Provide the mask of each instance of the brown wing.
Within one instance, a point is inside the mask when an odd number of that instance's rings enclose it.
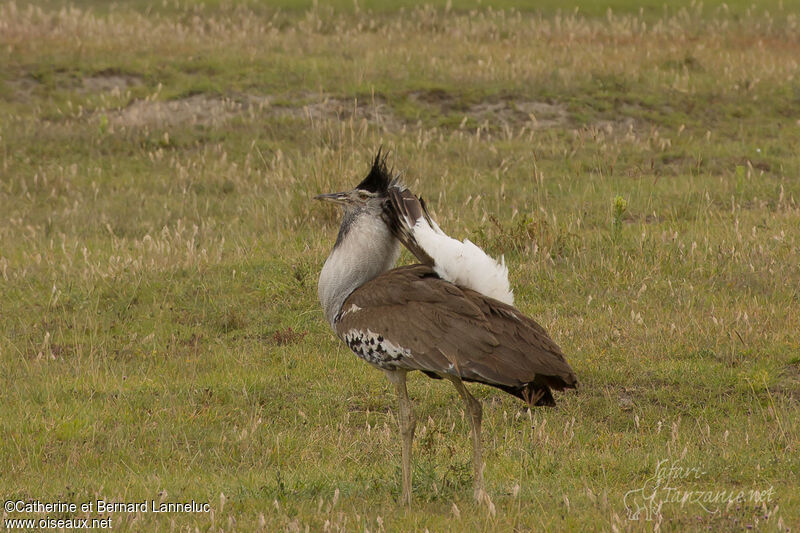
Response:
[[[549,389],[575,388],[577,380],[560,349],[540,326],[516,309],[471,290],[459,287],[438,277],[429,266],[413,265],[395,269],[381,275],[354,291],[344,303],[342,315],[335,327],[340,337],[357,332],[370,332],[401,351],[392,365],[435,375],[454,374],[465,380],[489,384],[533,403],[550,405],[554,403]]]

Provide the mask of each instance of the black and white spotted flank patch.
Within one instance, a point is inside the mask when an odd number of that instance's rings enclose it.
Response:
[[[368,362],[382,368],[392,369],[397,367],[396,361],[412,356],[410,350],[396,345],[379,334],[368,330],[364,331],[352,329],[344,334],[343,339],[350,349],[358,356]]]

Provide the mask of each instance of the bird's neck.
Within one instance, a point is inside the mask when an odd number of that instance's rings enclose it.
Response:
[[[355,289],[393,267],[400,253],[399,243],[392,235],[388,228],[382,220],[369,217],[359,217],[351,222],[345,231],[341,232],[336,245],[324,264],[319,278],[318,293],[326,318],[332,326],[346,299]]]

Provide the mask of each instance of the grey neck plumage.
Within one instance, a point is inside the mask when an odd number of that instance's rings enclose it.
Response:
[[[379,217],[372,216],[368,213],[363,213],[359,216],[345,217],[335,246],[325,263],[319,277],[318,294],[326,319],[335,328],[335,320],[348,296],[363,284],[393,267],[396,262],[400,252],[399,242],[395,239],[386,225]]]

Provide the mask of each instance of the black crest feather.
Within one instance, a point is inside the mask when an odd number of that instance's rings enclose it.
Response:
[[[386,193],[391,185],[392,180],[386,164],[387,155],[382,153],[382,146],[378,151],[368,175],[356,188],[374,193]]]

